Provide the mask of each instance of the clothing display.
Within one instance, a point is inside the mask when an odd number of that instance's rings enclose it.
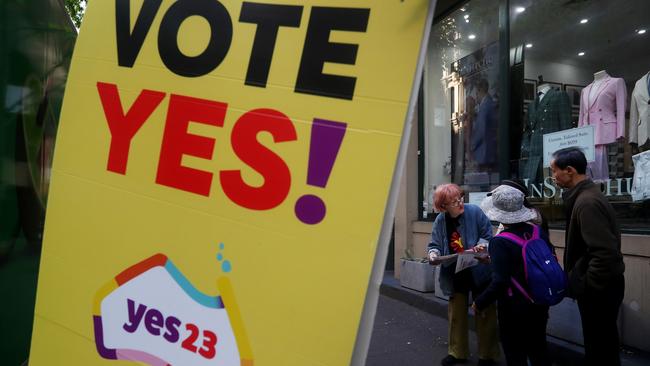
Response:
[[[524,128],[521,146],[521,158],[519,164],[520,179],[528,179],[533,182],[540,181],[542,176],[543,148],[543,135],[549,133],[571,128],[571,110],[569,98],[566,92],[551,88],[546,89],[540,86],[540,90],[543,94],[539,97],[529,104],[527,117],[524,123]]]
[[[609,165],[608,152],[607,145],[594,145],[594,162],[588,163],[588,175],[595,181],[606,181],[609,177]]]
[[[631,97],[629,129],[629,142],[637,145],[644,150],[649,146],[648,141],[650,138],[650,72],[649,72],[637,81],[633,90]]]
[[[477,114],[473,124],[470,142],[470,150],[474,159],[478,164],[485,165],[495,164],[496,160],[496,145],[497,126],[498,120],[497,115],[497,111],[495,103],[490,95],[486,94],[480,102],[477,108]]]
[[[594,126],[595,161],[589,164],[590,175],[594,181],[604,181],[609,179],[609,171],[605,145],[613,143],[619,138],[625,137],[625,111],[626,89],[624,80],[620,78],[613,78],[604,71],[599,71],[594,75],[595,80],[581,91],[580,110],[578,128],[589,125]]]
[[[631,193],[633,201],[641,201],[650,199],[650,150],[637,154],[632,157],[634,162],[635,172],[634,170],[633,185]]]
[[[594,125],[594,141],[596,145],[607,144],[615,142],[619,137],[624,137],[625,123],[625,108],[626,92],[625,83],[622,78],[615,78],[608,75],[596,80],[583,89],[581,95],[580,112],[578,126]]]

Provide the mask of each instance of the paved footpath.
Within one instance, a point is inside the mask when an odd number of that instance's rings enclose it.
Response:
[[[402,366],[439,365],[441,359],[447,355],[447,332],[448,322],[446,318],[442,318],[422,311],[403,302],[381,295],[380,297],[367,359],[366,366]],[[471,332],[470,344],[473,359],[476,351],[476,338],[474,332]]]
[[[366,366],[430,366],[439,365],[441,359],[447,355],[448,323],[446,316],[425,311],[410,305],[406,302],[382,294],[380,297],[367,359]],[[563,345],[557,341],[549,342],[549,350],[554,361],[554,366],[582,366],[581,357],[581,347]],[[626,366],[633,366],[650,365],[649,359],[645,356],[627,351],[622,351],[622,364]],[[475,333],[470,330],[470,362],[465,365],[475,365],[477,361],[476,351],[477,345]],[[505,366],[503,358],[499,364]]]

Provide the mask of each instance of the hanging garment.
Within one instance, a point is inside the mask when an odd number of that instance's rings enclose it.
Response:
[[[629,131],[629,142],[638,144],[640,146],[644,146],[650,139],[650,72],[637,81],[633,90],[631,97]]]
[[[607,145],[595,145],[594,153],[595,157],[595,161],[588,163],[588,174],[594,182],[600,182],[608,180],[609,178],[608,158],[607,153]]]
[[[541,100],[536,99],[529,106],[527,117],[524,126],[521,147],[521,158],[519,164],[520,179],[530,179],[531,182],[540,182],[542,174],[541,174],[543,158],[543,135],[554,132],[571,128],[571,109],[568,93],[555,89],[551,89],[545,94]]]
[[[496,155],[497,137],[497,125],[498,121],[496,104],[490,95],[486,95],[479,103],[476,119],[473,121],[470,142],[470,150],[473,158],[478,164],[487,165],[496,163],[497,159]]]
[[[619,137],[624,137],[625,123],[625,111],[626,89],[623,78],[612,78],[608,76],[595,86],[593,82],[583,89],[581,96],[579,121],[578,126],[580,127],[588,125],[594,126],[594,141],[595,145],[609,144],[615,142]],[[593,95],[591,88],[595,88]]]

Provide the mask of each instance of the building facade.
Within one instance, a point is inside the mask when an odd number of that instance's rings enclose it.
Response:
[[[413,129],[395,220],[395,274],[400,277],[400,259],[407,253],[424,257],[433,218],[433,193],[437,185],[452,182],[464,188],[465,202],[477,203],[503,179],[518,179],[526,184],[531,193],[529,199],[549,220],[553,243],[563,255],[565,220],[561,191],[550,179],[549,155],[561,147],[578,146],[584,149],[589,161],[588,173],[600,186],[615,210],[622,233],[622,250],[625,256],[626,293],[620,317],[623,344],[650,351],[650,275],[650,101],[650,55],[648,51],[650,2],[642,0],[611,1],[601,0],[472,0],[467,1],[439,1],[431,31],[418,106],[417,127]],[[554,315],[558,319],[577,313],[576,305],[567,300],[551,311],[550,331],[556,335],[580,344],[580,331],[554,323]]]

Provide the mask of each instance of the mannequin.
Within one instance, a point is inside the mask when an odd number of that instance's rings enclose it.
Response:
[[[568,93],[552,88],[550,84],[544,82],[540,74],[539,80],[540,86],[537,88],[538,96],[533,102],[529,104],[527,117],[524,122],[524,127],[521,148],[521,158],[519,162],[519,173],[520,179],[528,179],[533,182],[540,182],[542,178],[543,148],[543,134],[549,133],[571,128],[571,109]]]
[[[589,164],[592,179],[596,181],[609,180],[609,174],[606,145],[613,143],[624,136],[626,88],[623,78],[612,78],[604,69],[594,73],[594,81],[582,90],[580,104],[579,127],[594,125],[595,161]]]
[[[594,73],[594,79],[597,80],[601,80],[607,77],[610,77],[606,70],[601,70]]]
[[[594,73],[594,80],[592,83],[593,87],[590,89],[589,100],[594,100],[598,93],[599,89],[605,80],[610,77],[606,70],[601,70]]]
[[[551,88],[551,85],[545,83],[538,86],[537,91],[539,97],[537,98],[541,101]]]
[[[636,83],[632,93],[630,109],[629,132],[629,143],[634,146],[638,146],[640,151],[645,151],[650,150],[650,76],[650,71],[639,79]]]

